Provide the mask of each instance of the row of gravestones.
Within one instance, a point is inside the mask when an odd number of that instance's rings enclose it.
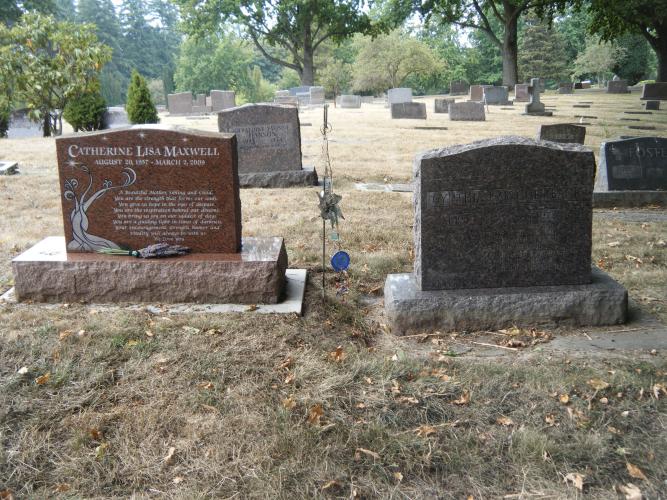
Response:
[[[288,90],[279,90],[275,92],[274,99],[274,103],[281,104],[295,105],[300,107],[317,106],[321,106],[325,104],[325,91],[324,87],[318,86],[301,86],[291,88]]]
[[[167,108],[171,115],[183,115],[202,114],[210,112],[218,112],[236,106],[235,91],[211,90],[209,96],[205,94],[197,94],[193,100],[192,92],[184,92],[167,95]]]
[[[279,143],[290,141],[295,151],[299,133],[280,121],[278,113],[290,113],[292,123],[298,130],[298,114],[292,106],[251,105],[220,113],[220,129],[231,127],[234,135],[144,127],[64,137],[56,139],[65,238],[48,238],[12,261],[17,299],[56,302],[217,302],[262,303],[278,301],[284,292],[287,257],[282,237],[241,238],[240,165],[263,149],[268,163],[289,169],[300,158],[278,158]],[[505,137],[420,153],[414,162],[414,273],[388,276],[385,286],[385,311],[395,331],[403,332],[418,328],[474,329],[565,320],[578,325],[616,324],[626,320],[627,291],[591,264],[592,199],[595,164],[593,152],[579,145],[535,141],[519,137]],[[666,181],[667,139],[654,138],[606,145],[601,166],[612,178],[623,180],[629,189],[644,189],[644,184],[628,184],[638,174]],[[93,253],[102,250],[136,249],[159,242],[188,246],[195,255],[150,262],[129,256],[117,258]]]

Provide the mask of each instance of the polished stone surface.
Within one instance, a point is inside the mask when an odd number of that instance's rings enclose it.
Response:
[[[641,98],[643,100],[667,100],[667,82],[657,82],[653,83],[644,84],[643,86]]]
[[[384,289],[385,314],[393,333],[406,334],[421,330],[466,331],[497,329],[515,325],[531,327],[542,324],[572,325],[577,326],[622,324],[626,321],[628,298],[626,289],[597,268],[593,268],[591,283],[578,285],[470,289],[421,291],[412,274],[391,274],[387,276]]]
[[[508,100],[508,88],[504,86],[493,86],[483,88],[483,101],[488,105],[508,105],[513,103]]]
[[[138,249],[160,242],[188,246],[193,252],[212,253],[231,253],[239,250],[241,241],[241,203],[239,194],[235,137],[231,135],[158,125],[138,125],[131,127],[57,137],[56,144],[65,234],[70,252],[89,252],[101,249]]]
[[[301,140],[298,110],[294,106],[274,104],[245,104],[245,105],[221,111],[218,115],[218,131],[236,134],[238,143],[239,173],[244,174],[259,172],[266,172],[296,170],[301,170]]]
[[[207,303],[277,303],[284,289],[287,256],[282,238],[244,238],[241,253],[222,253],[197,254],[161,259],[143,259],[132,257],[111,256],[97,253],[66,253],[64,237],[48,237],[12,260],[16,296],[19,301],[52,302],[155,302],[178,303],[184,302]]]
[[[613,191],[636,190],[642,191],[667,190],[667,139],[659,137],[643,137],[603,142],[600,149],[600,158],[595,187],[595,191]]]
[[[592,197],[595,163],[593,151],[578,145],[536,141],[512,135],[421,153],[414,160],[415,252],[415,274],[418,285],[423,290],[578,284],[590,283],[592,212]]]

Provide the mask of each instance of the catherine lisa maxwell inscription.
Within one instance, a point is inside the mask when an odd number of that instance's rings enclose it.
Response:
[[[191,248],[193,252],[220,253],[237,253],[241,245],[241,221],[235,137],[230,135],[154,126],[141,126],[58,138],[56,142],[65,232],[68,252],[92,252],[102,249],[136,249],[160,242],[183,245]]]

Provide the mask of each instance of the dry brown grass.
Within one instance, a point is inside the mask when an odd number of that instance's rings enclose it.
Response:
[[[449,356],[435,340],[397,339],[381,331],[381,305],[367,299],[380,296],[385,274],[411,270],[411,195],[354,191],[354,181],[408,181],[414,156],[419,150],[504,134],[535,135],[537,124],[573,120],[574,113],[599,116],[588,129],[587,143],[597,151],[601,140],[629,132],[618,118],[622,108],[639,109],[637,97],[579,93],[573,96],[547,96],[544,101],[556,104],[558,116],[550,119],[519,117],[520,105],[512,112],[493,108],[487,123],[454,123],[429,111],[428,126],[447,126],[448,130],[414,130],[414,121],[391,121],[385,108],[365,105],[361,110],[332,110],[332,157],[345,218],[340,228],[344,246],[352,254],[351,291],[345,302],[320,303],[318,286],[320,222],[313,189],[242,190],[244,234],[284,235],[292,266],[311,269],[305,317],[264,317],[250,314],[155,316],[146,312],[73,305],[66,307],[0,305],[0,491],[7,487],[19,498],[73,497],[258,498],[359,497],[420,498],[501,498],[574,498],[581,494],[562,479],[571,472],[585,474],[584,495],[590,498],[615,498],[614,487],[633,482],[651,499],[667,495],[666,394],[653,395],[654,385],[667,382],[664,352],[646,361],[614,358],[603,361],[569,360],[537,354],[526,362],[513,358],[487,362]],[[10,258],[46,235],[60,234],[62,226],[53,139],[0,141],[0,157],[20,160],[23,175],[0,180],[5,210],[0,225],[0,289],[11,286]],[[636,223],[596,217],[594,224],[594,259],[630,289],[631,297],[664,321],[667,317],[667,251],[658,241],[667,239],[667,222]],[[303,112],[300,120],[314,125],[302,128],[305,163],[316,164],[319,151],[317,110]],[[638,135],[665,135],[667,111],[639,117],[656,125],[658,131],[638,131]],[[198,128],[215,129],[215,120],[165,119]],[[309,411],[319,403],[324,411],[318,426],[308,423]],[[638,465],[648,479],[632,479],[625,463]],[[588,382],[598,378],[611,385],[597,393]],[[571,103],[594,100],[591,109],[572,109]],[[341,344],[345,358],[338,363],[329,356]],[[37,384],[35,378],[50,372],[47,383]],[[170,447],[176,448],[172,461],[164,462]],[[560,394],[569,394],[569,404],[559,402]],[[503,416],[512,420],[509,426],[498,422]]]

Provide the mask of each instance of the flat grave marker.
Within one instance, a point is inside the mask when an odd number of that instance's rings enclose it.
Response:
[[[584,144],[586,132],[586,128],[580,125],[564,124],[543,125],[538,128],[538,140],[545,140],[554,142]]]

